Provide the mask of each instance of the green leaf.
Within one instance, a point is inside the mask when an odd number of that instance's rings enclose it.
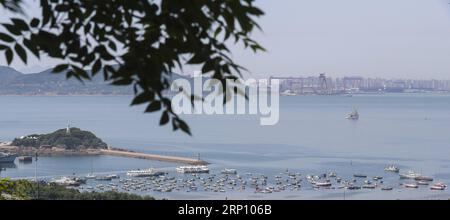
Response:
[[[6,28],[10,33],[14,35],[19,36],[21,35],[21,31],[17,26],[10,24],[2,24],[2,26]]]
[[[40,53],[36,45],[34,45],[31,41],[27,39],[23,39],[23,43],[35,56],[39,58],[40,57]]]
[[[98,59],[94,64],[92,69],[92,73],[93,75],[97,74],[100,70],[102,66],[102,64],[101,59]]]
[[[11,48],[8,48],[7,50],[6,48],[5,55],[7,62],[7,64],[10,65],[13,59],[13,50],[12,52]]]
[[[129,85],[134,81],[130,78],[121,78],[123,79],[114,80],[111,84],[120,86]]]
[[[179,128],[184,132],[191,136],[192,136],[189,126],[183,121],[182,120],[178,120],[179,124]]]
[[[4,33],[0,33],[0,40],[2,40],[2,41],[10,43],[15,41],[14,38],[13,38],[10,36]]]
[[[151,95],[147,92],[142,92],[142,93],[136,96],[133,100],[131,104],[132,105],[137,105],[142,104],[146,102],[151,101]]]
[[[150,104],[149,104],[145,111],[146,112],[152,112],[159,111],[161,108],[161,102],[157,101],[154,101]]]
[[[54,68],[53,68],[52,72],[55,73],[60,73],[68,69],[69,65],[67,64],[62,64],[58,65]]]
[[[19,44],[15,44],[15,47],[14,48],[16,52],[24,63],[26,64],[27,62],[27,54],[23,47]]]
[[[9,48],[8,46],[0,44],[0,50],[5,50]]]
[[[16,18],[12,18],[11,21],[13,21],[15,27],[22,31],[27,31],[29,30],[29,26],[28,25],[24,20]]]
[[[164,125],[168,123],[169,121],[169,115],[167,111],[164,111],[161,117],[160,121],[160,125]]]

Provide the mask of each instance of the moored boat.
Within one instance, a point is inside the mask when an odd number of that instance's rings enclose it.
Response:
[[[16,154],[12,154],[0,152],[0,163],[14,163],[15,160],[17,156]]]
[[[404,184],[405,188],[418,188],[418,185],[414,183],[407,183],[409,184]]]
[[[157,176],[161,176],[165,174],[164,172],[155,170],[156,169],[148,168],[150,169],[140,170],[136,170],[128,171],[127,174],[128,176],[135,177],[146,177]]]
[[[415,177],[414,180],[419,181],[423,181],[432,182],[433,180],[433,178],[424,176],[417,176],[419,177]]]
[[[199,166],[181,166],[176,168],[177,172],[182,173],[209,173],[209,168],[207,166],[201,165]]]
[[[110,181],[113,179],[111,177],[107,176],[97,176],[95,179],[95,180],[100,181]]]
[[[421,176],[421,174],[413,171],[408,171],[407,173],[399,174],[401,180],[402,179],[414,179]]]
[[[389,172],[399,173],[400,169],[397,167],[393,165],[390,165],[386,167],[385,168],[384,170],[386,171]]]
[[[222,170],[221,173],[224,174],[229,174],[233,175],[237,174],[237,170],[235,169],[230,169],[226,168]]]
[[[18,157],[19,162],[27,163],[32,162],[32,159],[34,159],[30,156],[22,156]]]
[[[331,183],[326,181],[327,182],[315,182],[314,185],[318,187],[330,187],[333,185]]]
[[[445,184],[441,183],[437,183],[433,184],[430,188],[432,190],[442,190],[446,189],[447,186]]]
[[[354,120],[358,120],[359,118],[359,114],[357,110],[355,109],[345,117],[347,118],[345,119]]]
[[[367,175],[361,174],[354,174],[353,177],[358,178],[367,178]]]

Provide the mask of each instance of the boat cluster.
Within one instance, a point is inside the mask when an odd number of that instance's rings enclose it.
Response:
[[[137,193],[154,192],[194,192],[198,191],[211,192],[244,191],[258,193],[273,193],[285,191],[296,191],[302,188],[311,189],[346,189],[350,190],[373,189],[380,189],[385,191],[392,190],[396,187],[405,188],[419,188],[419,186],[428,186],[432,190],[442,190],[446,189],[446,185],[438,182],[433,184],[433,178],[424,176],[415,172],[400,173],[400,169],[392,165],[385,168],[385,172],[392,173],[399,176],[400,181],[396,184],[386,184],[383,176],[369,176],[365,174],[357,173],[345,178],[339,175],[335,172],[330,172],[318,175],[307,175],[304,177],[299,173],[287,171],[274,175],[272,179],[265,175],[252,173],[239,174],[236,169],[224,169],[217,173],[209,174],[209,168],[206,166],[187,166],[179,167],[175,170],[180,174],[176,175],[154,169],[133,170],[126,172],[126,177],[120,176],[116,174],[97,176],[91,174],[83,178],[75,177],[64,177],[54,180],[53,183],[74,187],[76,187],[81,190],[96,191],[121,191]],[[390,179],[395,176],[389,175]]]

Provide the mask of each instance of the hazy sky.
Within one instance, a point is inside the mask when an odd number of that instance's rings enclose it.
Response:
[[[253,35],[262,45],[268,49],[268,53],[257,55],[243,50],[238,47],[233,49],[236,61],[246,67],[257,77],[272,75],[297,76],[304,75],[314,75],[321,72],[325,72],[332,76],[355,75],[371,77],[375,76],[393,78],[435,78],[450,79],[450,7],[449,0],[277,0],[258,0],[257,4],[267,13],[260,21],[264,32]],[[32,61],[29,66],[49,67],[53,64],[45,59],[40,62]],[[15,62],[13,66],[18,69],[26,69],[20,62]],[[5,64],[4,58],[0,57],[0,64]],[[0,16],[1,21],[5,21],[5,16]]]

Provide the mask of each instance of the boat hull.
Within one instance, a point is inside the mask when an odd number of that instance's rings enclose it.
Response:
[[[0,163],[14,163],[15,160],[17,156],[16,155],[12,155],[12,154],[10,155],[0,156]]]

